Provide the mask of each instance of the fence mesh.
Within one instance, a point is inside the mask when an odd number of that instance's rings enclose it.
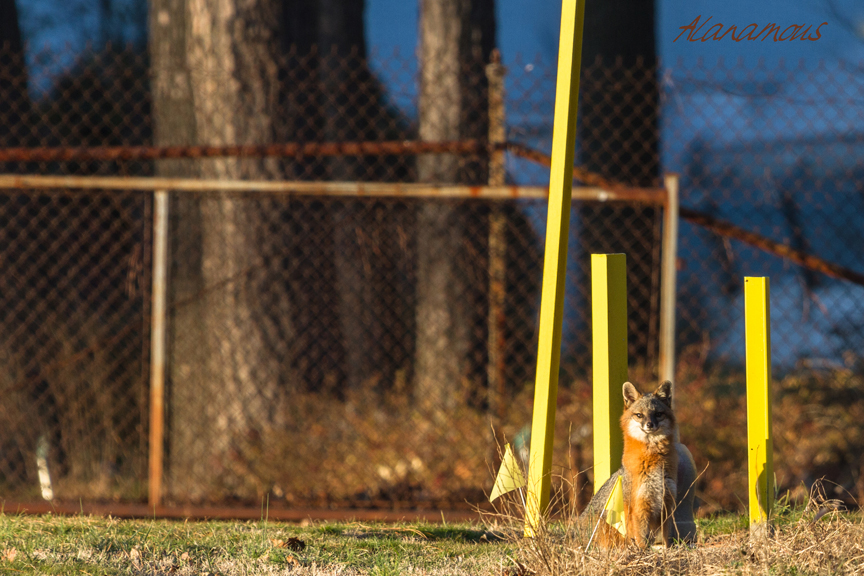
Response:
[[[453,506],[480,501],[491,485],[495,425],[527,458],[546,203],[538,200],[348,198],[209,193],[171,195],[165,501],[255,504],[268,494],[272,505]],[[0,194],[0,367],[0,490],[14,501],[42,498],[41,468],[47,469],[56,499],[142,501],[147,495],[152,199],[144,192],[8,191]],[[858,67],[644,66],[600,61],[584,65],[577,163],[614,181],[657,187],[661,171],[681,173],[681,204],[860,273],[862,227],[862,76]],[[697,487],[706,509],[735,508],[744,497],[743,275],[771,275],[778,483],[789,490],[825,475],[857,498],[864,497],[861,285],[816,273],[740,241],[682,221],[679,240],[676,387],[683,435],[701,466],[712,463]],[[43,53],[23,61],[13,52],[0,56],[0,147],[152,145],[159,121],[146,54],[110,49],[79,55]],[[590,464],[590,252],[627,252],[631,378],[646,384],[656,378],[661,208],[637,204],[584,201],[573,203],[555,461],[558,471],[579,472]],[[270,141],[386,141],[419,139],[422,123],[416,61],[396,55],[342,56],[337,60],[290,53],[281,66],[281,95]],[[488,155],[322,157],[89,162],[6,162],[3,172],[84,175],[162,175],[230,178],[394,181],[443,180],[480,185],[489,177]],[[555,70],[549,63],[516,60],[505,75],[506,138],[544,151],[550,149]],[[488,82],[482,65],[468,63],[458,138],[486,138]],[[490,344],[490,255],[504,237],[503,337]],[[544,183],[547,170],[508,153],[507,183]],[[490,374],[490,355],[503,358],[503,383]],[[503,236],[489,240],[495,222],[503,223]]]
[[[83,498],[140,498],[146,491],[147,368],[149,268],[149,201],[146,196],[111,192],[77,195],[64,192],[46,192],[37,194],[4,193],[0,198],[0,260],[3,264],[0,292],[0,310],[3,406],[0,410],[1,449],[0,468],[4,496],[40,497],[39,464],[47,465],[56,480],[55,493]]]

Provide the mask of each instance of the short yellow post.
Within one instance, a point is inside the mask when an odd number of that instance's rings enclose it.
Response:
[[[571,199],[579,80],[585,0],[562,0],[562,7],[550,177],[547,224],[539,326],[539,335],[526,510],[525,537],[533,537],[547,508],[550,496],[552,454],[559,365]]]
[[[773,475],[773,450],[771,420],[771,367],[769,277],[745,277],[745,323],[748,449],[749,513],[751,532],[769,528],[774,496]]]
[[[592,309],[593,387],[594,489],[595,494],[605,481],[620,467],[623,450],[623,437],[619,422],[623,409],[622,387],[628,376],[626,256],[622,254],[591,254]]]

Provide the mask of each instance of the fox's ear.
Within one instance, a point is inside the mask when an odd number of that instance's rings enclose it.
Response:
[[[672,403],[672,383],[667,380],[662,383],[657,389],[653,395],[666,403],[671,407]]]
[[[625,408],[627,408],[634,402],[639,399],[642,395],[638,390],[633,384],[629,382],[625,382],[623,385],[623,396]]]

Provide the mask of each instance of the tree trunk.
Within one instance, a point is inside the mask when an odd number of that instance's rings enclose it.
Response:
[[[23,138],[28,135],[24,127],[31,109],[31,104],[28,92],[28,77],[15,0],[0,0],[0,146],[5,147],[27,145]]]
[[[415,381],[414,392],[418,407],[443,419],[456,406],[474,368],[483,368],[470,356],[474,343],[483,346],[484,314],[477,311],[470,293],[472,287],[465,272],[466,214],[459,206],[442,202],[424,202],[417,211],[417,267]],[[491,0],[420,0],[420,59],[419,137],[429,141],[454,140],[469,136],[486,137],[485,103],[470,100],[471,92],[485,94],[485,67],[494,44],[494,10]],[[452,183],[469,179],[481,183],[486,177],[453,155],[422,155],[417,159],[418,179],[423,182]],[[468,124],[469,113],[474,113],[483,120]]]
[[[369,202],[340,204],[338,212],[331,210],[327,221],[332,227],[334,266],[336,277],[338,323],[344,357],[343,365],[346,388],[355,390],[374,380],[375,373],[387,361],[375,366],[374,361],[382,341],[380,337],[381,319],[378,315],[376,292],[387,281],[370,273],[373,265],[367,241],[374,237],[375,227],[382,225],[371,218]],[[319,0],[317,47],[318,51],[319,107],[323,141],[359,140],[369,137],[355,128],[362,119],[356,99],[368,97],[370,75],[367,68],[365,34],[363,27],[364,2],[360,0]],[[325,179],[333,181],[364,180],[370,178],[360,157],[331,157],[324,160]]]
[[[0,409],[0,474],[7,485],[36,484],[35,453],[38,437],[49,430],[51,444],[58,447],[60,430],[57,426],[56,402],[51,389],[43,379],[36,380],[25,390],[20,390],[20,383],[39,375],[39,342],[52,342],[54,324],[49,326],[46,315],[32,311],[28,316],[33,319],[24,331],[28,338],[9,338],[14,332],[11,328],[21,321],[15,317],[15,310],[36,308],[25,303],[32,302],[32,289],[21,278],[27,278],[30,260],[22,261],[16,258],[6,258],[7,252],[16,242],[16,225],[5,225],[0,232],[0,242],[4,255],[4,274],[0,276],[0,323],[4,328],[0,337],[0,390],[5,400],[6,409]],[[15,0],[0,0],[0,147],[11,147],[31,144],[28,130],[31,102],[28,93],[28,78]],[[2,202],[2,217],[8,222],[15,219],[18,208],[14,202]],[[0,163],[0,170],[7,173],[26,171],[24,164]],[[8,199],[8,191],[4,191],[4,199]]]
[[[290,362],[280,361],[267,342],[267,319],[259,304],[261,296],[255,283],[266,260],[258,234],[262,220],[257,201],[222,194],[193,198],[176,198],[172,204],[171,332],[170,345],[169,487],[175,497],[194,500],[234,493],[249,496],[250,487],[260,491],[262,478],[249,478],[245,452],[252,448],[275,417],[278,406],[278,379]],[[153,0],[151,7],[151,45],[154,80],[154,128],[156,145],[191,144],[263,144],[273,141],[277,122],[279,1],[275,0]],[[279,173],[275,160],[215,159],[210,160],[161,162],[157,171],[163,175],[226,179],[278,177]],[[262,287],[279,291],[278,285]]]
[[[658,117],[659,96],[655,70],[656,64],[654,1],[641,0],[614,0],[606,2],[589,2],[586,6],[580,109],[579,155],[582,167],[616,181],[637,186],[657,186],[660,169]],[[578,227],[579,245],[585,252],[596,251],[602,242],[612,246],[613,250],[626,252],[628,259],[629,346],[631,362],[654,363],[657,350],[656,310],[659,304],[656,297],[658,277],[653,272],[659,265],[659,251],[655,249],[656,210],[650,207],[612,208],[588,204],[581,207]],[[580,293],[590,294],[590,279],[581,280]]]
[[[406,342],[406,325],[414,323],[412,315],[396,304],[410,299],[412,286],[399,282],[401,277],[393,272],[394,263],[401,270],[409,255],[398,249],[397,230],[410,228],[402,211],[367,200],[361,201],[341,200],[319,205],[303,202],[292,208],[292,216],[303,221],[316,221],[317,251],[306,255],[309,268],[314,268],[321,285],[304,287],[310,309],[314,309],[314,336],[301,347],[311,356],[308,365],[316,368],[304,379],[312,389],[330,389],[338,383],[337,395],[366,387],[385,389],[395,381],[397,371],[404,368],[406,358],[393,351]],[[294,58],[290,77],[303,83],[296,96],[304,115],[296,119],[290,140],[346,141],[387,139],[381,119],[387,115],[380,84],[368,68],[363,20],[364,0],[289,0],[284,19],[286,48]],[[381,170],[396,163],[379,158],[331,157],[310,159],[295,166],[298,177],[339,181],[395,179],[404,176],[404,170]],[[330,374],[321,374],[320,366],[331,366]]]
[[[656,55],[654,24],[655,2],[642,0],[613,0],[609,2],[595,2],[586,5],[582,72],[587,76],[581,89],[580,104],[585,109],[582,118],[580,134],[581,161],[587,169],[597,171],[610,178],[640,186],[655,186],[659,175],[658,88],[655,77]],[[627,74],[635,69],[636,74]]]

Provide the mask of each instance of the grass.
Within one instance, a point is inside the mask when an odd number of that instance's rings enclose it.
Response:
[[[380,576],[403,574],[499,574],[501,565],[511,565],[517,546],[495,540],[479,526],[467,524],[453,525],[413,524],[396,525],[345,523],[312,524],[305,526],[268,522],[177,522],[157,520],[128,520],[80,517],[1,515],[0,520],[0,574],[206,574],[227,576],[245,574],[365,574]]]
[[[83,517],[0,515],[0,574],[204,574],[229,576],[250,574],[391,575],[492,575],[496,576],[623,575],[630,576],[704,574],[822,575],[864,573],[864,525],[860,514],[838,511],[834,502],[815,492],[808,505],[795,507],[778,502],[774,535],[768,540],[751,539],[745,518],[739,515],[723,515],[699,520],[699,541],[693,546],[678,545],[668,549],[583,550],[588,532],[579,520],[549,522],[535,539],[521,539],[521,520],[503,515],[488,517],[486,524],[387,524],[336,523],[297,525],[267,522],[186,522]]]
[[[842,512],[842,501],[827,499],[824,485],[819,481],[813,486],[807,505],[795,505],[787,494],[775,504],[772,535],[766,537],[751,536],[747,518],[741,515],[726,514],[697,520],[699,531],[697,542],[691,545],[680,544],[667,549],[660,546],[645,550],[633,547],[608,550],[593,546],[586,552],[585,547],[594,526],[578,518],[545,524],[535,539],[514,541],[519,547],[516,555],[521,567],[517,576],[540,575],[628,576],[671,575],[809,575],[864,574],[864,520],[859,512]]]

